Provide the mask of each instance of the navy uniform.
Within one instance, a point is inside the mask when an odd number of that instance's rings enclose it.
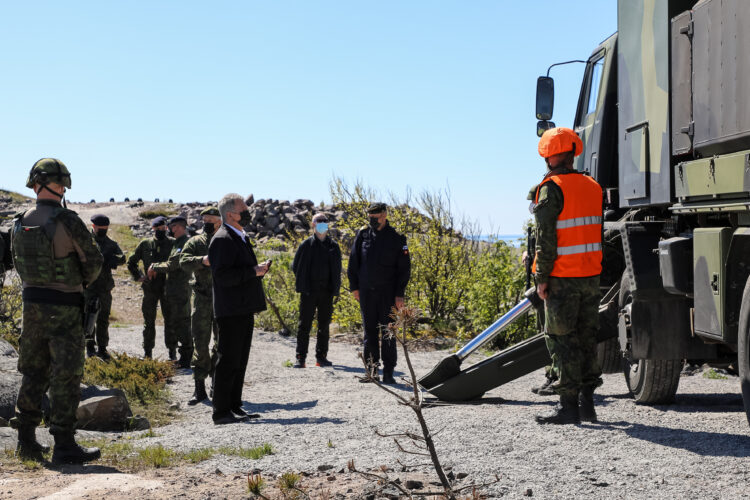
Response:
[[[387,208],[384,203],[372,203],[367,209],[371,226],[361,229],[356,235],[351,252],[348,267],[348,276],[351,292],[358,292],[364,328],[364,356],[371,370],[371,375],[377,378],[377,370],[381,357],[383,361],[383,383],[394,383],[393,373],[397,360],[397,349],[395,337],[383,336],[391,320],[390,314],[398,299],[403,299],[410,276],[411,263],[406,238],[395,231],[386,220]]]

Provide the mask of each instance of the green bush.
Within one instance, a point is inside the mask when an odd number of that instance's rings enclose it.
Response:
[[[14,348],[18,349],[19,345],[19,337],[21,333],[22,300],[21,293],[21,281],[17,274],[14,273],[9,275],[9,279],[6,279],[0,292],[0,337],[10,343]]]
[[[130,400],[135,400],[143,404],[147,404],[163,398],[167,380],[176,374],[173,363],[154,359],[142,359],[122,353],[113,353],[110,362],[103,362],[95,357],[87,358],[85,368],[83,382],[92,385],[100,385],[122,389]]]

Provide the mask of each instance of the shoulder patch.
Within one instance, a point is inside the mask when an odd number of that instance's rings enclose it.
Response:
[[[408,256],[409,254],[409,252],[408,245],[403,245],[402,250],[403,255]]]

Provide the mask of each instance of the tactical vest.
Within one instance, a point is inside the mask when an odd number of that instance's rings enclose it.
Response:
[[[83,280],[78,255],[74,253],[62,258],[55,258],[53,244],[54,237],[57,227],[57,219],[65,210],[61,208],[55,210],[50,218],[44,226],[24,226],[22,223],[25,212],[16,216],[13,228],[12,241],[14,265],[19,275],[25,284],[32,286],[43,286],[55,283],[59,283],[69,286],[77,286],[82,284]]]
[[[547,177],[537,189],[534,203],[538,203],[541,186],[548,182],[553,182],[560,187],[564,198],[563,208],[558,217],[556,226],[557,244],[557,256],[550,276],[567,278],[576,277],[589,277],[599,275],[602,269],[602,189],[596,181],[587,175],[579,174],[566,174]],[[532,269],[536,273],[536,257]]]

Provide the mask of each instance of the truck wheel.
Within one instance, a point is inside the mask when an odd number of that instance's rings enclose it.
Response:
[[[743,293],[739,319],[738,338],[738,364],[742,395],[747,418],[750,424],[750,279],[749,277]]]
[[[615,337],[598,343],[596,348],[597,358],[600,368],[604,374],[619,373],[622,369],[623,358],[621,352],[618,338]]]
[[[677,391],[683,360],[664,360],[652,359],[630,360],[624,357],[622,366],[629,391],[638,403],[647,404],[664,404],[672,402]],[[622,314],[631,314],[632,308],[632,295],[630,278],[625,271],[621,283],[619,302],[619,308]]]

